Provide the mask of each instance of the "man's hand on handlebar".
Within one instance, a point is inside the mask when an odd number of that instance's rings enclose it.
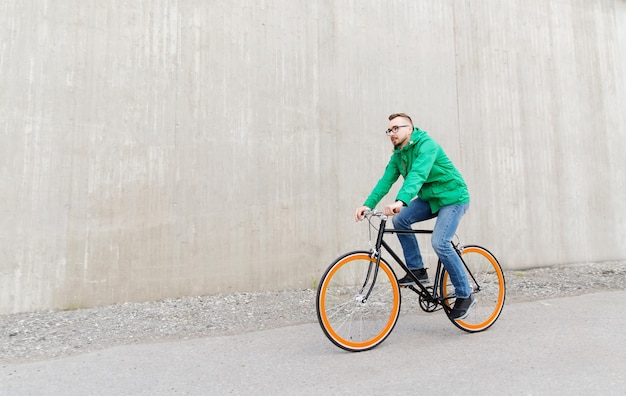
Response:
[[[355,210],[355,221],[357,221],[357,222],[362,220],[366,211],[370,210],[370,208],[366,206],[361,206]]]
[[[386,205],[384,208],[384,214],[388,216],[392,216],[399,213],[404,204],[402,201],[397,201],[392,204]]]

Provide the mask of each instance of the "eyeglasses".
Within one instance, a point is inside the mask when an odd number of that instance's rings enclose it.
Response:
[[[385,132],[387,136],[390,136],[392,134],[397,134],[400,128],[407,127],[410,125],[401,125],[399,126],[394,126],[391,128],[386,130]]]

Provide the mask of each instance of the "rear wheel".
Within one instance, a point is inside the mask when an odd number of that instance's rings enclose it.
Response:
[[[465,266],[465,271],[477,302],[467,317],[461,320],[450,319],[458,328],[470,332],[477,332],[485,330],[495,323],[503,309],[505,298],[505,279],[500,265],[495,257],[487,250],[479,246],[472,245],[461,248],[461,256]],[[444,270],[441,276],[441,295],[445,298],[444,303],[449,309],[453,306],[455,299],[455,291],[450,279],[448,272]],[[446,308],[446,312],[451,311]]]
[[[371,257],[368,251],[349,253],[336,260],[325,272],[318,287],[316,304],[318,320],[326,336],[337,346],[348,351],[362,351],[370,349],[381,343],[391,333],[399,317],[401,296],[396,277],[391,267],[382,258],[377,266],[375,258]]]

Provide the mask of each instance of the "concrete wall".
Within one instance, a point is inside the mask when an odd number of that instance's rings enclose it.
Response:
[[[368,246],[366,226],[352,222],[352,214],[380,176],[392,150],[384,133],[388,113],[405,110],[443,145],[469,182],[474,202],[459,232],[463,241],[487,245],[509,270],[573,262],[625,260],[626,199],[626,2],[622,0],[440,1],[237,1],[150,0],[97,2],[80,0],[40,1],[3,0],[0,4],[0,220],[0,313],[57,308],[61,309],[207,293],[312,287],[324,269],[340,252]]]

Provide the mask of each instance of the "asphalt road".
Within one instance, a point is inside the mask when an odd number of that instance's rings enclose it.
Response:
[[[371,351],[352,353],[341,350],[328,341],[316,323],[234,335],[163,343],[125,346],[68,358],[31,363],[0,366],[0,395],[305,395],[389,395],[426,393],[444,395],[460,393],[471,395],[626,395],[626,290],[506,305],[498,322],[484,333],[468,334],[453,326],[442,313],[403,312],[395,329],[386,341]]]

